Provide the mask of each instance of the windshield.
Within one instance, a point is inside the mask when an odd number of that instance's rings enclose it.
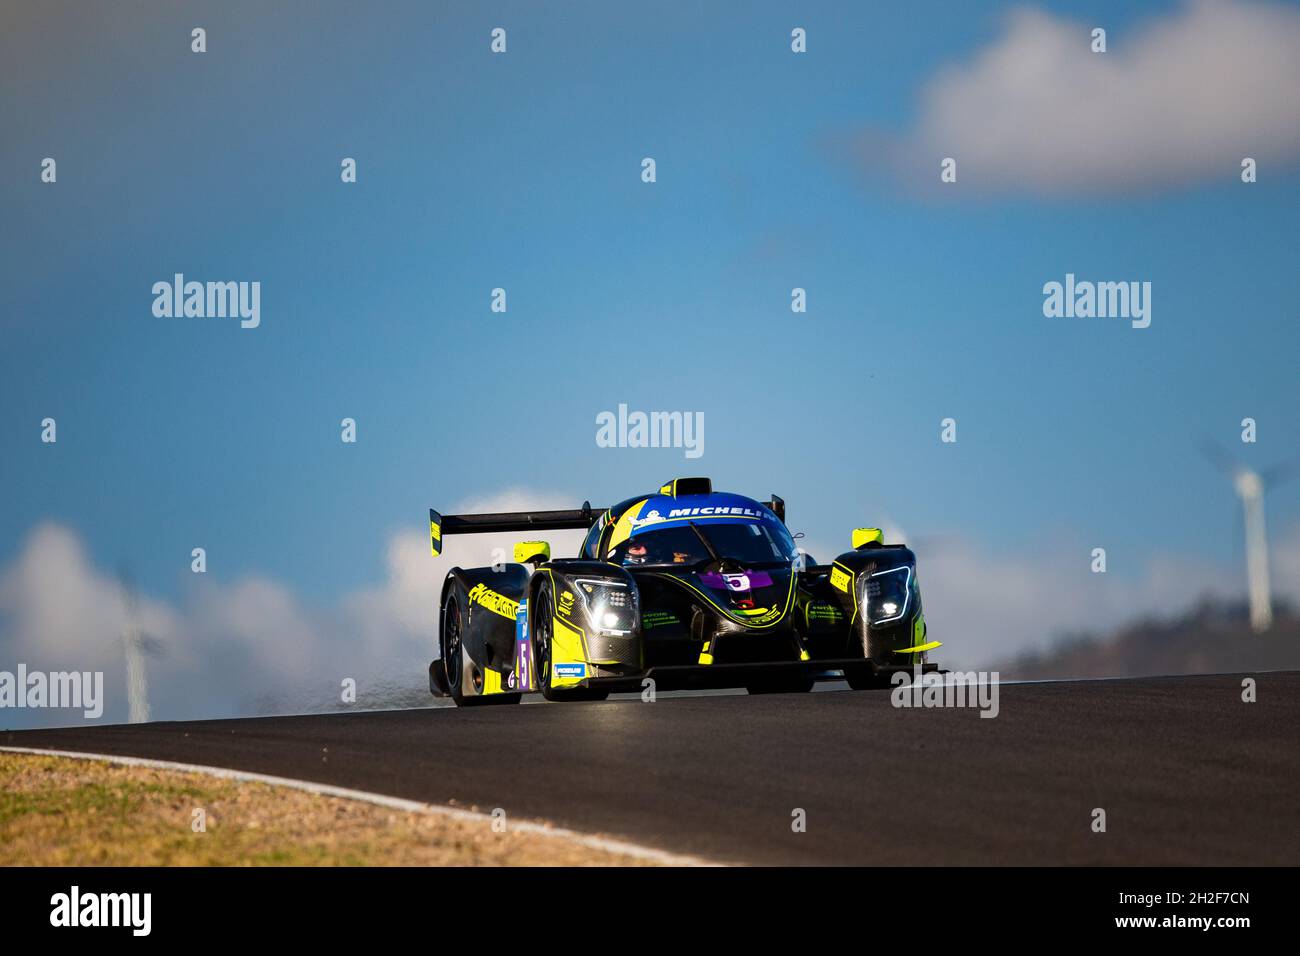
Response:
[[[642,532],[622,543],[615,550],[610,560],[625,566],[652,565],[690,565],[713,560],[709,548],[701,537],[701,532],[718,556],[748,567],[791,563],[797,550],[789,533],[784,527],[768,521],[761,522],[725,523],[697,522],[694,527],[688,524]]]

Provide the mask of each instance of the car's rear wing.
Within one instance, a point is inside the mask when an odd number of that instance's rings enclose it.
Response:
[[[429,512],[432,555],[438,556],[443,548],[442,539],[444,535],[501,532],[526,532],[556,530],[587,530],[606,509],[593,507],[585,501],[580,509],[452,515],[441,515],[431,508]]]
[[[500,532],[527,532],[551,530],[587,530],[607,508],[593,508],[586,500],[580,509],[452,515],[443,516],[433,509],[429,510],[432,555],[437,556],[443,551],[442,537],[451,534],[470,534]],[[783,524],[785,520],[785,501],[774,493],[770,501],[763,502]]]

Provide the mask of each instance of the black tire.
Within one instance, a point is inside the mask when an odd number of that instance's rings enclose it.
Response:
[[[895,644],[891,636],[895,629],[884,633],[875,632],[870,629],[865,620],[856,625],[861,628],[861,645],[864,657],[871,661],[876,667],[889,666],[893,657],[892,648]],[[873,669],[861,672],[857,677],[846,676],[846,680],[852,690],[870,690],[889,686],[888,678]]]
[[[473,662],[465,655],[461,638],[461,622],[460,601],[454,592],[444,607],[440,632],[440,648],[451,698],[458,707],[473,706],[518,704],[521,699],[521,694],[494,694],[487,696],[463,693],[466,677],[471,676],[470,684],[476,683],[472,680]],[[465,673],[466,668],[470,669],[470,675]]]
[[[846,674],[845,679],[852,690],[864,690],[877,689],[888,686],[888,682],[875,672],[863,672],[854,677]]]
[[[553,614],[549,583],[543,582],[539,587],[536,597],[530,604],[528,617],[533,665],[540,691],[547,701],[598,701],[608,698],[608,692],[589,689],[563,689],[550,687],[550,673],[553,632]]]
[[[810,677],[796,677],[765,678],[746,685],[746,689],[749,694],[754,695],[782,693],[807,693],[811,691],[816,679]]]

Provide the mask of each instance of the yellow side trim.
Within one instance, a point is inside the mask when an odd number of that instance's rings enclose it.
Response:
[[[483,680],[484,680],[482,694],[484,696],[502,693],[505,689],[502,684],[502,676],[500,672],[491,668],[487,668],[484,673]]]
[[[550,683],[552,687],[566,687],[579,685],[583,677],[559,677],[556,673],[556,664],[580,663],[587,665],[581,632],[558,617],[553,617],[552,649],[551,654]]]
[[[853,600],[853,612],[850,618],[850,625],[856,623],[859,611],[857,587],[848,586],[854,579],[856,573],[851,570],[835,561],[831,577],[834,584],[834,577],[835,569],[839,569],[846,577],[845,586],[840,589],[851,596]]]
[[[904,649],[895,650],[894,653],[904,654],[913,653],[919,653],[933,649],[942,646],[942,642],[935,641],[930,642]]]
[[[617,546],[630,537],[633,527],[633,522],[648,499],[642,499],[626,509],[614,526],[606,546],[607,557],[611,555]]]
[[[711,641],[705,641],[698,659],[699,665],[711,665],[713,662],[713,656],[711,653]]]
[[[741,614],[732,609],[723,608],[714,598],[684,580],[668,574],[658,574],[657,578],[682,586],[699,595],[712,606],[753,631],[771,627],[783,620],[793,607],[796,595],[795,586],[797,575],[791,575],[788,593],[784,605],[768,609],[765,618],[757,618],[762,623],[751,623]]]

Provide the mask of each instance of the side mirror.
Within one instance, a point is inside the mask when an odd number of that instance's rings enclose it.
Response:
[[[859,549],[871,544],[879,544],[883,543],[883,533],[881,529],[877,528],[858,528],[853,530],[852,535],[852,545],[855,550]]]
[[[514,544],[513,555],[514,561],[521,564],[532,563],[539,563],[549,560],[551,552],[549,543],[544,541],[527,541]]]

